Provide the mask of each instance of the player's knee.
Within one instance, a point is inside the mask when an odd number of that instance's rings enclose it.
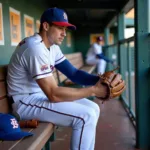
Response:
[[[97,114],[95,110],[93,109],[89,109],[87,113],[86,114],[84,120],[85,118],[86,123],[89,123],[95,125],[97,121]]]
[[[99,113],[100,112],[100,108],[98,104],[96,103],[95,102],[94,107],[95,111]]]
[[[96,109],[95,109],[97,116],[98,119],[100,115],[100,109],[99,105],[96,104]]]
[[[80,127],[79,128],[83,127],[83,125],[88,126],[90,126],[91,128],[95,128],[97,123],[97,115],[95,110],[91,108],[87,108],[89,109],[85,109],[82,113],[83,114],[80,114],[78,118],[75,117],[73,121],[73,124],[72,124],[74,128]]]
[[[97,116],[98,119],[100,115],[100,108],[98,104],[94,102],[93,103],[92,107],[95,111]]]

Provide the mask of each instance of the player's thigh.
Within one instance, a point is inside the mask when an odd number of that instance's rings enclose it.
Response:
[[[102,59],[99,59],[99,65],[103,66],[104,68],[106,65],[106,61]]]
[[[36,98],[36,99],[32,97],[32,100],[29,101],[29,103],[27,103],[24,101],[20,101],[20,108],[18,112],[21,116],[22,119],[37,119],[41,121],[51,122],[57,125],[64,126],[72,126],[73,121],[76,120],[82,121],[82,120],[86,118],[88,119],[84,121],[86,121],[90,118],[95,118],[96,114],[94,109],[82,104],[74,102],[66,102],[52,103],[48,100],[41,100],[38,98]]]
[[[84,99],[77,100],[74,102],[79,103],[81,104],[89,107],[94,109],[99,117],[100,109],[100,108],[98,104],[93,101],[90,100],[86,98],[82,98]]]
[[[92,59],[88,59],[87,58],[86,63],[91,65],[95,65],[99,63],[99,59],[93,58]]]
[[[77,100],[74,102],[79,103],[81,104],[89,107],[97,110],[98,108],[99,110],[99,108],[98,104],[93,101],[90,100],[86,98],[82,98],[84,99]]]

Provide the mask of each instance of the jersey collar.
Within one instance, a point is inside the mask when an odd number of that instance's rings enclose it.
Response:
[[[44,43],[42,37],[37,33],[34,34],[34,35],[38,41],[40,41],[42,45],[43,45],[46,50],[50,51],[50,48],[47,48]]]

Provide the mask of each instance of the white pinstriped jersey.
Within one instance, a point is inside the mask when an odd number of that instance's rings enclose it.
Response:
[[[8,66],[7,82],[8,86],[8,95],[10,96],[19,94],[23,94],[39,92],[41,91],[41,89],[35,80],[37,79],[44,78],[48,76],[51,76],[55,65],[58,64],[64,60],[65,60],[65,58],[60,49],[58,45],[52,45],[48,50],[42,40],[41,36],[39,34],[35,34],[35,35],[24,39],[17,47],[14,53],[11,58],[10,63]]]
[[[95,57],[97,54],[101,54],[102,52],[102,46],[96,43],[95,43],[93,44],[92,44],[88,51],[86,56],[88,57],[86,58],[92,59],[90,58],[94,59],[93,58],[95,59]]]

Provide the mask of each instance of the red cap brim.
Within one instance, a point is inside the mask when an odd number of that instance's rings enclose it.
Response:
[[[74,26],[74,25],[67,22],[51,22],[56,25],[61,26],[67,27],[67,28],[72,30],[76,30],[76,26]]]

